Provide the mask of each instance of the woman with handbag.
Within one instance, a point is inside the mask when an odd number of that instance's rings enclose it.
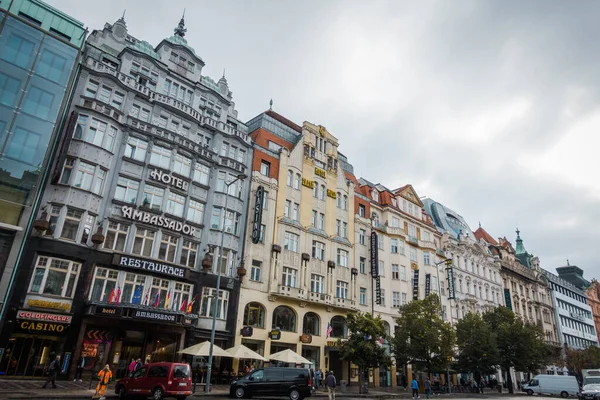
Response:
[[[106,390],[107,385],[112,381],[112,373],[107,363],[104,368],[98,373],[99,382],[96,388],[95,397],[100,395],[100,400],[105,400],[104,394]]]

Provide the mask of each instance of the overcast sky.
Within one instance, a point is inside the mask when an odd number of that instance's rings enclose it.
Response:
[[[281,0],[259,1],[104,0],[100,1],[46,0],[85,23],[90,30],[102,28],[105,22],[114,23],[126,8],[126,20],[130,35],[156,45],[171,34],[186,8],[187,41],[205,61],[204,73],[218,80],[224,69],[242,120],[248,120],[268,108],[269,98],[273,98],[274,110],[301,125],[304,120],[323,125],[340,140],[340,149],[355,167],[355,174],[393,189],[410,182],[420,196],[429,196],[464,216],[474,231],[480,223],[494,237],[505,236],[514,243],[517,225],[528,251],[540,257],[543,268],[553,271],[568,260],[584,269],[587,278],[600,277],[600,231],[600,158],[597,154],[600,143],[600,50],[599,1],[400,1],[291,1]]]

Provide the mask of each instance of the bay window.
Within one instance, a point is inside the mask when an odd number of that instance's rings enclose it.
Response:
[[[337,249],[337,265],[344,267],[348,267],[348,251],[341,249]]]
[[[324,277],[320,275],[315,274],[311,274],[311,284],[310,288],[311,292],[320,294],[324,293]]]
[[[83,213],[82,211],[78,210],[68,207],[66,215],[64,220],[61,234],[61,238],[75,241],[76,240],[79,227]]]
[[[297,270],[289,267],[283,267],[282,278],[282,285],[284,286],[296,288],[297,274]]]
[[[298,252],[299,235],[289,232],[285,231],[284,244],[284,249],[295,252]]]
[[[38,256],[36,262],[33,274],[31,280],[28,292],[31,293],[54,295],[69,298],[73,297],[81,264],[69,260],[43,256]]]
[[[217,310],[216,314],[216,318],[224,320],[227,318],[227,313],[229,296],[229,292],[224,290],[219,290],[219,296],[217,300],[216,295],[216,289],[212,288],[204,287],[202,291],[202,299],[201,306],[199,311],[199,315],[203,317],[213,317],[214,313],[215,301]]]
[[[343,281],[337,281],[336,286],[336,298],[343,299],[347,299],[348,297],[348,283]]]
[[[315,241],[313,241],[312,252],[312,257],[320,260],[324,260],[325,258],[325,244],[321,242]]]

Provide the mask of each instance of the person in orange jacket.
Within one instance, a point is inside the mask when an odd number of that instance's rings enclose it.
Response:
[[[107,385],[112,381],[112,373],[107,363],[104,368],[98,373],[99,382],[96,388],[95,396],[100,396],[100,399],[103,400]]]

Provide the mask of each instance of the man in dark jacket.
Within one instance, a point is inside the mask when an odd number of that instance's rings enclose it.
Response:
[[[46,381],[42,387],[42,388],[46,388],[48,384],[48,383],[52,383],[52,388],[57,388],[55,381],[56,377],[56,376],[60,370],[60,355],[57,355],[55,359],[51,362],[47,369],[47,374],[48,376]]]
[[[76,373],[74,378],[73,381],[74,383],[78,378],[79,382],[82,382],[82,374],[84,370],[85,364],[85,359],[81,354],[78,360],[77,359],[76,369]]]
[[[135,366],[134,372],[138,370],[139,368],[143,367],[144,364],[142,363],[141,358],[138,358]]]
[[[336,379],[333,373],[333,371],[329,371],[329,372],[326,377],[325,382],[328,392],[328,394],[329,400],[335,400]]]

